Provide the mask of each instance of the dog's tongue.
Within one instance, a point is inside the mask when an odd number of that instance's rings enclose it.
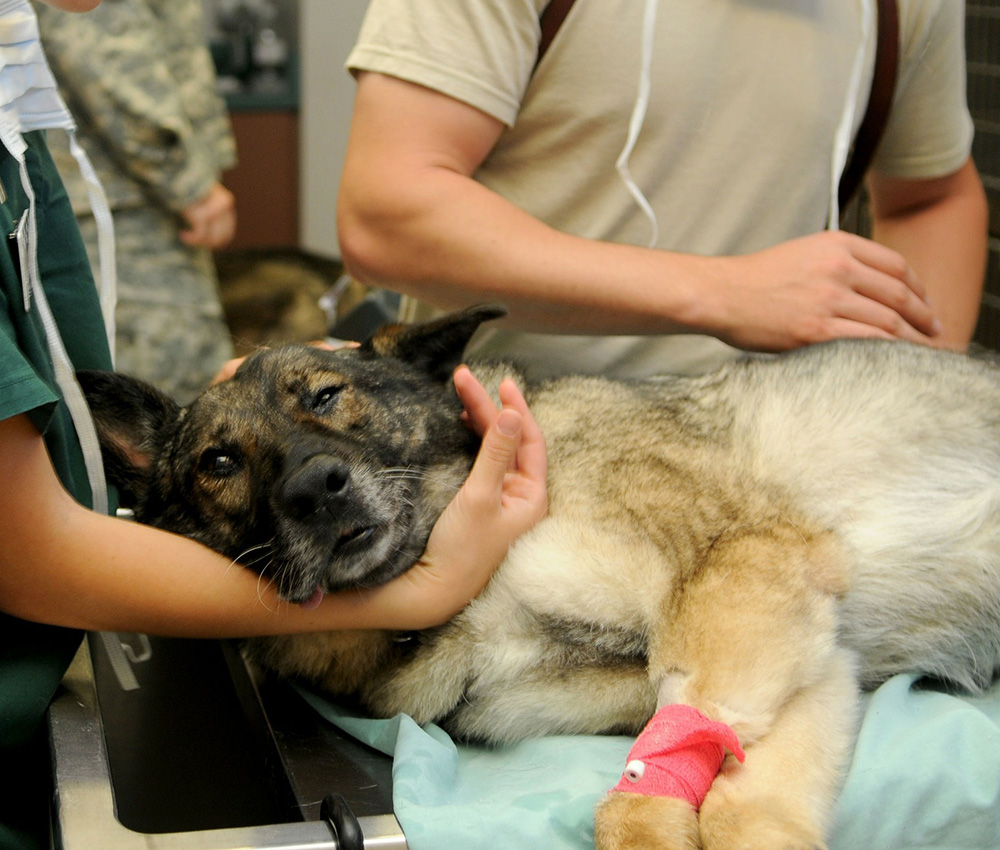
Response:
[[[309,598],[300,604],[303,609],[310,610],[319,606],[325,596],[323,592],[318,586]]]

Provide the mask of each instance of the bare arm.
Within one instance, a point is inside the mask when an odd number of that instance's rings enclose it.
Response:
[[[965,350],[974,333],[981,299],[987,250],[987,201],[977,169],[970,158],[956,173],[933,180],[908,180],[872,174],[869,180],[872,203],[874,238],[906,256],[927,288],[929,300],[943,324],[943,331],[935,344]]]
[[[188,539],[153,528],[97,514],[76,503],[58,481],[38,431],[23,414],[0,422],[0,480],[7,482],[0,507],[0,610],[21,618],[83,629],[130,631],[194,637],[224,637],[354,628],[421,628],[447,621],[481,590],[515,538],[545,513],[545,452],[542,438],[518,390],[507,384],[502,413],[478,396],[469,411],[479,430],[487,432],[473,472],[432,533],[424,559],[404,576],[376,590],[329,595],[312,611],[279,600],[268,583],[216,553]]]
[[[453,308],[484,300],[502,300],[511,310],[510,324],[521,329],[571,333],[655,333],[689,331],[708,333],[741,347],[778,350],[840,335],[896,336],[924,342],[938,330],[916,276],[898,253],[847,234],[819,234],[745,257],[709,258],[589,240],[555,231],[471,179],[499,137],[503,127],[496,119],[444,95],[385,75],[368,73],[360,75],[338,209],[338,222],[342,252],[350,271],[362,280],[409,293],[442,307]]]

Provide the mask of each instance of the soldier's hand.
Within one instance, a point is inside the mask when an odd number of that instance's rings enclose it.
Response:
[[[225,247],[232,241],[236,230],[236,214],[235,199],[232,193],[220,183],[216,182],[205,197],[190,205],[182,211],[182,217],[188,226],[180,231],[180,238],[186,245],[205,247],[215,250]]]

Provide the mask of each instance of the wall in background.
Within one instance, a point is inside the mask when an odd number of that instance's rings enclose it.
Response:
[[[356,39],[367,3],[360,0],[299,0],[300,46],[301,51],[300,102],[300,245],[306,251],[328,257],[339,257],[335,220],[336,200],[339,190],[340,172],[346,149],[347,136],[354,95],[354,82],[344,68],[347,56]]]
[[[226,250],[298,248],[300,240],[299,97],[298,0],[204,0],[206,13],[206,34],[218,74],[219,89],[226,99],[237,141],[237,166],[223,174],[223,181],[236,197],[238,224],[235,240]]]

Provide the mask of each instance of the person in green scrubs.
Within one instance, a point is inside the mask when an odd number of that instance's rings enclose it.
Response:
[[[455,386],[484,442],[471,476],[436,526],[422,559],[404,576],[372,592],[328,595],[315,610],[281,602],[248,571],[232,570],[227,559],[186,538],[114,518],[88,413],[72,372],[77,369],[110,369],[113,297],[99,294],[68,198],[45,145],[44,130],[74,130],[37,42],[37,23],[28,0],[6,0],[0,4],[0,128],[0,217],[7,245],[0,252],[0,524],[0,761],[7,779],[0,801],[0,849],[47,847],[50,780],[44,714],[86,630],[126,631],[192,637],[233,637],[342,628],[424,628],[447,621],[480,591],[514,539],[545,515],[545,444],[518,390],[506,382],[499,411],[467,369],[456,373]],[[100,0],[51,0],[51,5],[83,12]]]

